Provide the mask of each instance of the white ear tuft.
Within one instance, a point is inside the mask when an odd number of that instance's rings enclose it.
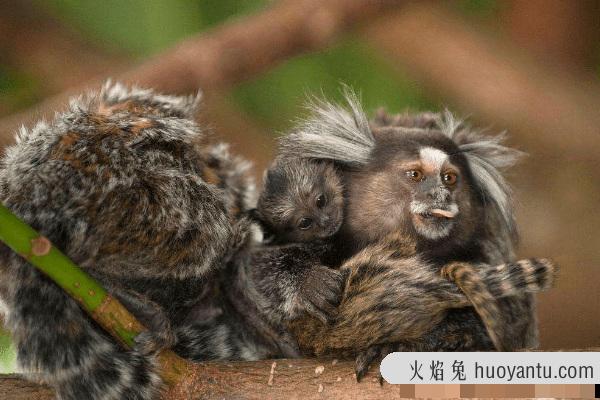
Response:
[[[280,139],[280,155],[299,156],[307,158],[327,159],[353,165],[361,165],[369,162],[371,153],[375,145],[375,140],[370,129],[367,117],[363,110],[357,95],[350,88],[344,88],[344,96],[347,107],[320,99],[312,98],[308,105],[312,116],[300,122],[294,132]]]
[[[465,155],[476,183],[482,193],[487,204],[493,207],[491,211],[487,209],[486,213],[491,214],[493,220],[504,225],[507,235],[516,240],[516,227],[512,202],[512,191],[502,172],[506,169],[515,165],[525,154],[518,150],[508,147],[503,144],[506,137],[504,133],[494,136],[486,136],[473,129],[462,120],[457,118],[446,109],[443,114],[439,117],[437,123],[441,131],[456,143],[461,153]]]

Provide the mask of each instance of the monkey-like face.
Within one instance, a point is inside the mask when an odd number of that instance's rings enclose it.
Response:
[[[463,240],[471,235],[477,222],[479,208],[473,190],[471,174],[466,159],[458,151],[454,143],[439,132],[431,131],[402,131],[386,128],[376,136],[378,143],[373,155],[373,161],[366,170],[349,175],[347,215],[345,229],[362,241],[367,242],[376,240],[391,232],[401,230],[427,242],[438,241],[449,238]]]
[[[459,196],[455,196],[455,191],[460,188],[459,181],[461,177],[459,168],[450,161],[450,156],[442,150],[432,147],[424,147],[419,150],[418,158],[409,159],[399,164],[398,167],[406,182],[402,182],[409,195],[410,201],[408,210],[412,224],[418,234],[428,239],[435,240],[448,236],[459,217],[460,210],[458,204]]]
[[[300,159],[276,162],[272,168],[268,171],[263,192],[259,200],[258,209],[259,214],[267,226],[271,228],[277,242],[306,242],[311,240],[328,238],[336,233],[342,224],[344,203],[342,183],[332,163],[325,161],[312,161]]]

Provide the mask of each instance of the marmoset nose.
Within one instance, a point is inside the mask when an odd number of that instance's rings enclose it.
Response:
[[[444,203],[448,201],[450,193],[449,192],[445,187],[436,187],[427,191],[426,195],[427,199],[437,202]]]

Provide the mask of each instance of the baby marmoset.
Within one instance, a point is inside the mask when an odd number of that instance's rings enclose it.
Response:
[[[333,162],[350,164],[342,172],[346,192],[347,210],[341,231],[332,241],[340,247],[347,247],[349,255],[355,254],[343,266],[352,270],[334,325],[327,327],[302,320],[292,324],[303,347],[322,352],[345,349],[366,349],[369,345],[389,341],[414,343],[415,348],[428,349],[422,340],[430,330],[444,318],[448,309],[465,307],[471,302],[480,316],[497,349],[514,349],[531,340],[510,338],[513,327],[503,319],[494,299],[546,289],[554,278],[554,266],[546,260],[526,260],[494,266],[485,264],[505,261],[496,254],[511,255],[514,224],[508,198],[508,188],[498,168],[514,163],[515,152],[501,145],[498,138],[481,137],[474,132],[458,127],[451,115],[424,114],[416,117],[393,118],[380,115],[374,127],[374,138],[356,99],[349,97],[351,112],[324,102],[316,108],[314,117],[282,141],[283,151],[266,175],[264,191],[259,201],[258,214],[269,221],[275,232],[284,230],[303,231],[302,240],[323,238],[323,232],[328,232],[321,221],[321,194],[325,192],[341,193],[341,189],[333,190],[314,174],[315,165],[325,164],[333,172]],[[439,276],[439,268],[465,292],[469,301]],[[529,305],[517,318],[531,320]],[[489,344],[473,343],[471,349],[484,349]],[[315,221],[316,225],[299,224],[304,219]],[[299,161],[293,156],[300,154],[307,158]],[[306,199],[298,207],[300,193]]]
[[[256,215],[268,236],[273,236],[273,243],[288,243],[305,242],[328,239],[338,231],[343,221],[344,198],[341,177],[332,162],[311,160],[292,157],[277,158],[266,172],[264,178],[264,187],[257,204]]]

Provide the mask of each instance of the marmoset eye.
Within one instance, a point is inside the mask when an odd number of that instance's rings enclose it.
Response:
[[[326,205],[327,199],[325,195],[324,194],[320,194],[317,198],[316,201],[316,205],[318,208],[322,208]]]
[[[458,177],[456,173],[452,172],[445,172],[447,173],[443,174],[442,179],[445,185],[450,186],[454,185],[457,181]]]
[[[410,170],[406,172],[406,176],[410,178],[412,180],[416,182],[420,182],[424,177],[423,173],[419,170]]]
[[[304,217],[300,219],[298,223],[298,228],[302,230],[306,230],[310,228],[312,226],[313,222],[312,218]]]

